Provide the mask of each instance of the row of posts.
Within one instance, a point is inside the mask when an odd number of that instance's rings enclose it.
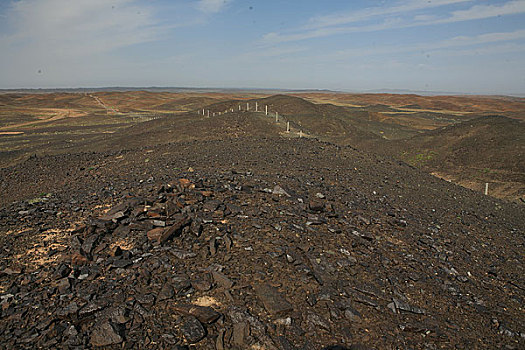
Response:
[[[233,112],[234,112],[234,108],[229,109],[231,110],[227,110],[223,112],[213,112],[212,111],[211,116],[215,116],[216,114],[221,115],[222,113]],[[202,115],[205,116],[210,117],[210,110],[208,110],[202,109]],[[278,112],[275,112],[275,122],[278,123],[279,121],[279,116]],[[288,120],[286,128],[286,132],[289,133],[290,131],[290,123]],[[258,102],[255,102],[255,112],[258,112]],[[246,111],[249,111],[250,106],[248,101],[246,104]],[[268,115],[268,107],[269,106],[265,105],[265,115]],[[299,137],[303,138],[303,134],[301,130],[299,132]],[[239,104],[238,109],[240,111],[242,110],[242,106],[240,105]]]

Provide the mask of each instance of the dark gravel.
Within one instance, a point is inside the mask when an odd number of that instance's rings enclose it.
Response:
[[[39,157],[0,171],[3,206],[0,210],[0,342],[2,348],[145,348],[248,349],[499,348],[520,349],[525,345],[523,310],[525,282],[523,278],[525,207],[491,198],[435,178],[405,164],[355,150],[313,140],[272,138],[264,139],[242,138],[223,141],[190,142],[124,151]]]

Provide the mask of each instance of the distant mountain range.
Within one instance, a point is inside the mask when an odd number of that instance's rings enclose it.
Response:
[[[0,89],[0,93],[57,93],[61,92],[70,93],[105,92],[111,91],[114,92],[137,91],[166,92],[183,93],[181,92],[226,93],[230,92],[239,93],[263,93],[267,94],[282,93],[354,93],[356,94],[369,93],[406,94],[414,94],[424,96],[468,95],[486,95],[495,96],[499,95],[504,96],[525,97],[525,93],[515,93],[501,94],[497,93],[491,94],[485,94],[445,91],[427,91],[423,90],[391,89],[353,90],[306,89],[287,89],[265,88],[204,88],[182,87],[117,87],[61,88],[31,88],[9,89]]]
[[[376,89],[364,91],[364,93],[377,93],[400,94],[414,94],[424,96],[439,96],[462,95],[474,95],[481,96],[485,95],[490,96],[504,96],[525,97],[525,93],[509,93],[505,94],[497,93],[488,94],[472,93],[459,92],[447,91],[431,91],[419,90],[397,89]]]
[[[241,92],[252,93],[263,93],[270,94],[274,93],[315,92],[336,93],[340,93],[340,91],[334,91],[323,89],[276,89],[254,88],[204,88],[182,87],[120,87],[105,87],[83,88],[32,88],[10,89],[0,89],[0,92],[9,93],[15,92],[28,93],[44,93],[65,92],[74,93],[97,92],[115,92],[138,91],[165,92],[174,92],[178,93],[183,92],[230,92],[237,93]]]

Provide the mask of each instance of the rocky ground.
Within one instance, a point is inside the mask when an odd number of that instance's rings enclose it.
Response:
[[[0,167],[15,165],[26,160],[31,155],[41,156],[87,152],[103,152],[169,143],[180,143],[195,140],[221,140],[242,137],[312,137],[343,146],[350,146],[399,159],[442,178],[483,193],[487,182],[490,188],[489,195],[506,200],[525,201],[525,137],[525,99],[504,97],[456,96],[439,96],[427,97],[412,95],[318,93],[266,95],[239,91],[226,93],[138,91],[85,93],[58,93],[0,93]],[[290,133],[286,133],[289,123]]]
[[[121,151],[34,157],[16,166],[0,169],[1,186],[0,233],[0,348],[33,348],[264,349],[354,349],[523,348],[525,343],[524,304],[524,248],[525,208],[521,205],[497,200],[432,177],[402,162],[311,139],[287,139],[275,137],[185,142]]]

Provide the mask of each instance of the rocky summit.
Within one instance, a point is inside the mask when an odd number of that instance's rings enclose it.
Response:
[[[491,198],[431,176],[399,161],[312,139],[240,138],[229,140],[192,141],[126,150],[36,157],[0,171],[3,197],[0,212],[0,347],[7,349],[290,349],[469,349],[482,348],[523,349],[525,345],[524,303],[525,299],[524,243],[525,209],[522,205]]]

